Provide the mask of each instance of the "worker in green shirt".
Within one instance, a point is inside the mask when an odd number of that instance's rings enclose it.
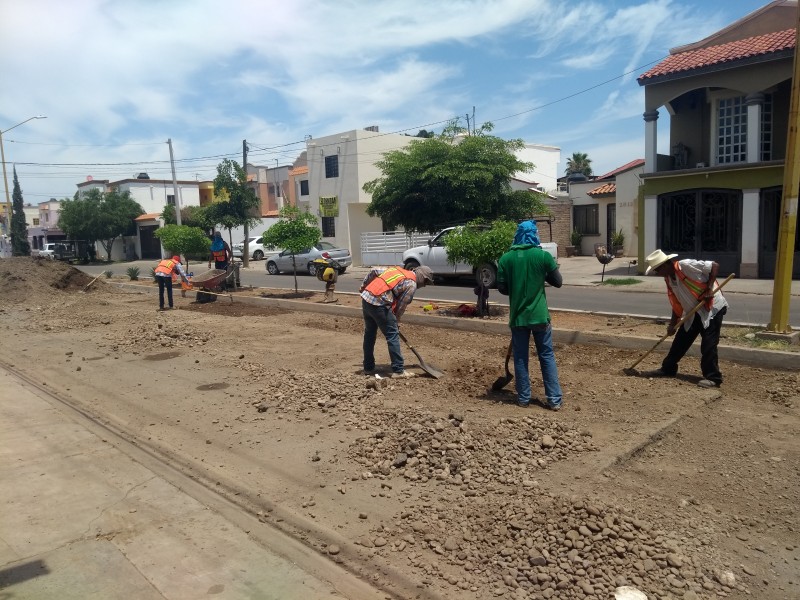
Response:
[[[530,337],[533,336],[541,369],[547,405],[551,410],[560,410],[562,403],[562,391],[559,381],[552,340],[552,330],[545,292],[545,281],[555,287],[562,287],[562,278],[554,258],[546,251],[541,248],[536,224],[529,220],[519,224],[512,247],[498,260],[497,282],[499,292],[509,296],[510,315],[509,320],[512,336],[515,380],[518,406],[528,406],[531,400],[531,390],[528,367]]]

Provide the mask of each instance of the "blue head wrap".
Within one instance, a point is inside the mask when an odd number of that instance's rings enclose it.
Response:
[[[534,221],[528,220],[520,223],[515,234],[513,245],[531,245],[535,247],[541,247],[541,243],[538,236],[538,229]]]
[[[224,242],[219,231],[214,233],[214,237],[211,246],[211,251],[220,251],[224,249]]]

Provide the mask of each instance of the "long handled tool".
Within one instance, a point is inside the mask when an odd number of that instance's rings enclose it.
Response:
[[[101,273],[96,277],[88,284],[84,287],[82,291],[85,292],[105,273]]]
[[[499,391],[511,382],[513,378],[513,374],[510,372],[509,365],[513,350],[513,342],[509,342],[508,350],[505,357],[505,375],[498,377],[490,388],[494,391]]]
[[[187,284],[181,280],[181,287],[183,292],[189,291],[193,291],[197,294],[206,294],[214,296],[228,297],[233,304],[233,295],[229,293],[220,293],[208,291],[202,288],[195,288],[192,283]]]
[[[669,331],[657,341],[656,344],[628,368],[624,369],[624,373],[628,375],[632,375],[636,374],[635,368],[638,364],[658,347],[666,338],[670,336]],[[688,312],[682,317],[675,327],[676,331],[703,306],[705,300],[699,302]],[[734,278],[734,274],[732,273],[720,284],[718,284],[717,290],[722,289],[730,280]]]
[[[411,344],[408,341],[401,331],[398,335],[414,354],[418,360],[421,368],[427,373],[436,379],[441,378],[444,374],[444,372],[433,366],[425,362],[424,360]]]

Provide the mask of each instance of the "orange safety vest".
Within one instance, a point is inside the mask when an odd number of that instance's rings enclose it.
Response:
[[[227,262],[227,253],[225,248],[223,246],[223,249],[218,251],[213,251],[211,252],[213,260],[216,262]]]
[[[158,265],[155,270],[155,274],[159,274],[173,276],[173,271],[175,263],[172,259],[165,259],[160,261]]]
[[[688,277],[681,269],[679,263],[674,264],[675,270],[675,274],[679,282],[687,288],[697,301],[699,301],[699,297],[708,287],[707,283],[696,281]],[[678,315],[682,315],[685,309],[681,304],[669,285],[668,278],[664,277],[667,284],[668,297],[674,313]],[[713,303],[713,296],[704,301],[704,308],[711,310]],[[692,306],[685,310],[691,310]]]
[[[410,279],[416,282],[416,275],[411,271],[406,270],[399,267],[389,267],[382,274],[374,278],[364,289],[374,296],[379,297],[396,286],[405,279]]]

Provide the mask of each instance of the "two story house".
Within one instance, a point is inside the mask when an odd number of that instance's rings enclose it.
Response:
[[[796,0],[776,0],[701,41],[672,49],[668,57],[637,78],[645,93],[645,161],[638,215],[638,253],[640,258],[657,248],[686,257],[719,261],[722,275],[735,271],[740,277],[772,278],[774,274],[792,82],[798,5]],[[657,155],[658,119],[663,114],[669,117],[669,156]],[[796,238],[793,277],[800,277],[800,244]]]

